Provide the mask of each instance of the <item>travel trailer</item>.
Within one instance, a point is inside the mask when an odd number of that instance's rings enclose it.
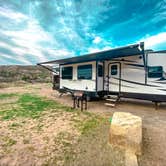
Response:
[[[166,102],[166,51],[162,51],[144,50],[144,44],[142,41],[140,44],[136,44],[109,50],[98,52],[86,55],[63,59],[40,63],[37,65],[46,66],[50,64],[57,67],[58,64],[58,73],[56,69],[51,70],[54,72],[53,76],[59,79],[59,90],[68,89],[72,91],[82,91],[86,93],[90,97],[102,97],[108,95],[115,95],[119,98],[121,97],[148,100],[155,102]]]

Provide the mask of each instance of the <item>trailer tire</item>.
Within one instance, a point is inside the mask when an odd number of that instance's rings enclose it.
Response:
[[[86,99],[88,102],[91,101],[91,97],[90,96],[86,96]]]

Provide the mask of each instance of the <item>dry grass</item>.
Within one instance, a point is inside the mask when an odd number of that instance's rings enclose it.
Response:
[[[33,85],[28,85],[22,88],[14,88],[14,90],[11,88],[0,91],[0,124],[1,122],[0,131],[0,165],[35,165],[39,166],[44,165],[54,165],[59,166],[66,165],[66,161],[72,161],[71,158],[77,157],[75,149],[76,146],[82,148],[82,144],[84,140],[88,140],[93,139],[90,135],[91,135],[93,130],[98,128],[100,126],[108,126],[107,120],[103,117],[95,114],[72,109],[59,103],[45,97],[35,95],[41,90],[42,87],[38,86],[33,87]],[[79,157],[77,161],[79,162]],[[47,85],[48,87],[51,85]],[[97,138],[95,141],[97,142]],[[88,139],[81,139],[86,138]]]
[[[0,107],[9,110],[11,106],[19,108],[17,102],[20,96],[28,93],[33,96],[37,95],[43,100],[53,100],[63,108],[65,104],[65,109],[48,108],[41,112],[37,118],[25,117],[24,116],[3,120],[1,115],[0,126],[0,165],[37,165],[76,166],[82,165],[91,166],[95,165],[114,166],[123,165],[123,152],[119,152],[119,151],[110,147],[107,140],[108,136],[109,124],[110,118],[114,112],[118,111],[121,112],[129,112],[141,117],[143,120],[143,155],[138,158],[139,164],[141,166],[160,166],[165,165],[166,161],[166,142],[165,144],[166,136],[166,105],[162,104],[157,111],[154,109],[154,105],[149,102],[124,99],[114,108],[109,108],[104,106],[104,101],[96,101],[88,103],[88,111],[92,113],[81,112],[78,110],[71,110],[72,101],[69,95],[66,95],[61,98],[58,97],[59,94],[51,89],[52,85],[50,84],[24,84],[26,85],[0,89],[0,94],[9,93],[16,94],[16,96],[9,97],[4,100],[0,99]],[[68,109],[65,111],[66,106]]]

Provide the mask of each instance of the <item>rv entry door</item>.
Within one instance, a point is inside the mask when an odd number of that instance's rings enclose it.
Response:
[[[120,93],[121,89],[121,79],[120,81],[121,75],[121,64],[118,62],[111,62],[113,63],[109,63],[108,69],[110,70],[108,71],[109,77],[109,92],[111,92]]]

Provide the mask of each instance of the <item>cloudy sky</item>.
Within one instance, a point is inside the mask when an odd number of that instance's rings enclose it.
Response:
[[[15,64],[27,65],[50,60],[58,59],[66,57],[77,56],[87,53],[123,46],[140,42],[141,41],[145,41],[145,45],[147,49],[152,49],[157,50],[166,49],[166,0],[87,0],[0,0],[0,65]]]

